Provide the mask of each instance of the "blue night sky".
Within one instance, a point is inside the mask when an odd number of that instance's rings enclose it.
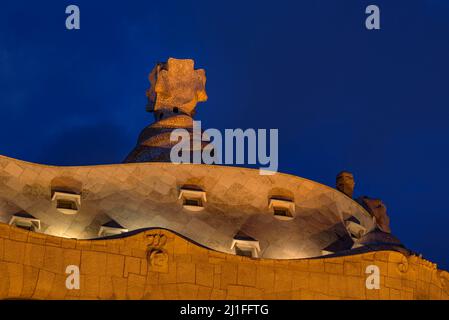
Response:
[[[18,1],[1,3],[0,15],[0,154],[33,162],[60,165],[83,165],[121,162],[135,144],[139,131],[153,120],[153,116],[145,112],[147,77],[155,62],[171,57],[196,59],[196,66],[206,69],[209,100],[199,105],[196,119],[202,120],[203,128],[279,128],[279,171],[305,177],[334,187],[336,173],[344,169],[353,172],[356,180],[356,196],[364,194],[382,199],[387,205],[393,231],[407,246],[449,270],[449,213],[447,207],[449,184],[449,5],[446,0],[296,1],[103,1]],[[81,31],[65,30],[65,7],[70,4],[79,5],[81,12]],[[365,28],[365,7],[375,3],[381,8],[381,30],[369,31]]]

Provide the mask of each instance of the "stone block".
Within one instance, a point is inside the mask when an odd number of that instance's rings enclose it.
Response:
[[[197,299],[204,300],[209,300],[211,296],[212,290],[212,288],[208,287],[206,287],[200,286],[198,289]]]
[[[317,292],[326,294],[328,293],[329,279],[329,275],[322,273],[310,273],[309,284],[309,289],[314,291]]]
[[[47,246],[51,246],[60,247],[62,242],[62,238],[53,236],[47,236],[46,238],[45,245]]]
[[[7,262],[19,263],[22,264],[24,260],[25,250],[26,243],[22,242],[14,241],[7,239],[5,240],[4,241],[4,260]]]
[[[77,241],[74,239],[69,239],[63,238],[61,242],[61,247],[64,248],[69,248],[71,249],[76,248]]]
[[[144,294],[146,277],[144,276],[130,273],[128,277],[127,290],[127,298],[133,300],[137,300],[142,298]]]
[[[214,277],[214,266],[209,264],[199,263],[200,264],[196,264],[196,284],[207,287],[213,287]]]
[[[103,276],[106,274],[107,258],[107,254],[102,252],[92,251],[81,251],[81,265],[80,270],[81,274],[86,275],[92,275]],[[140,264],[139,267],[137,274],[140,270]]]
[[[87,240],[77,240],[76,247],[76,249],[83,250],[90,250],[91,248],[91,241]]]
[[[386,277],[385,280],[385,286],[389,288],[396,289],[402,289],[402,283],[401,279],[397,278]]]
[[[99,288],[99,298],[101,299],[110,300],[115,298],[113,285],[112,278],[109,276],[102,276],[104,277],[100,277]]]
[[[0,238],[0,261],[4,259],[4,239]]]
[[[2,223],[0,223],[0,238],[3,238],[8,239],[9,237],[11,227],[9,225]]]
[[[53,283],[52,288],[47,298],[48,299],[59,299],[57,300],[65,299],[68,290],[66,287],[66,275],[59,274],[55,274],[55,275]]]
[[[140,272],[141,264],[140,266],[141,261],[140,259],[136,257],[126,256],[125,259],[125,263],[124,276],[127,277],[128,277],[129,273],[140,274]]]
[[[244,296],[244,287],[240,285],[228,285],[227,288],[227,295],[228,297],[231,296],[243,298]]]
[[[309,287],[309,274],[308,272],[300,271],[294,271],[292,274],[292,286],[293,290],[302,289],[308,289]]]
[[[28,234],[31,233],[27,230],[21,229],[22,228],[11,227],[10,238],[12,240],[24,242],[27,242],[28,238]]]
[[[182,283],[177,285],[177,292],[179,299],[187,300],[190,299],[197,299],[198,292],[199,288],[200,287],[194,284],[184,283]]]
[[[365,270],[362,271],[361,263],[359,262],[353,262],[345,261],[344,264],[344,273],[345,275],[354,276],[362,276]]]
[[[325,272],[331,274],[343,274],[343,264],[339,263],[335,263],[325,262]]]
[[[226,291],[224,290],[217,289],[213,289],[211,293],[211,300],[224,300],[226,296]]]
[[[44,234],[31,232],[28,237],[28,242],[31,243],[42,245],[44,245],[46,241],[47,236]]]
[[[53,282],[55,278],[55,274],[51,272],[41,269],[39,273],[38,279],[35,291],[33,295],[34,300],[35,299],[46,299],[50,293],[53,286]]]
[[[25,246],[24,263],[24,264],[28,266],[32,266],[38,268],[42,268],[44,264],[45,247],[44,246],[31,243],[27,243]]]
[[[100,288],[100,277],[99,275],[87,274],[83,274],[79,277],[81,278],[80,293],[81,297],[85,297],[94,298],[96,299],[99,298]]]
[[[213,287],[218,289],[221,288],[221,274],[214,274],[214,280]]]
[[[379,300],[380,298],[380,290],[374,289],[365,289],[365,293],[367,301],[368,300]]]
[[[276,269],[275,270],[275,280],[274,291],[278,293],[280,292],[284,292],[291,291],[292,287],[292,276],[293,272],[287,269],[282,269],[278,268]]]
[[[22,264],[12,263],[7,263],[7,270],[9,278],[9,286],[8,297],[13,298],[17,298],[21,296],[24,278],[23,266]]]
[[[63,254],[64,250],[62,248],[51,246],[46,246],[45,248],[43,269],[55,273],[61,273],[65,272],[65,266],[63,266]]]
[[[390,289],[384,286],[381,286],[381,287],[379,291],[379,299],[382,300],[389,300],[390,298]]]
[[[248,264],[239,264],[238,267],[238,273],[237,282],[239,285],[248,286],[255,286],[256,284],[256,270],[252,265]]]
[[[164,297],[164,299],[173,300],[175,300],[180,299],[178,293],[178,285],[176,284],[163,284],[161,286]]]
[[[113,276],[120,277],[124,275],[125,259],[125,257],[121,255],[113,254],[108,253],[106,257],[106,273],[104,273],[108,276]]]
[[[347,297],[353,299],[365,299],[366,279],[365,277],[359,277],[347,276],[349,277],[345,277],[346,286],[347,290]]]
[[[21,295],[22,298],[27,298],[27,299],[31,298],[35,290],[37,283],[39,275],[39,269],[34,267],[25,265],[23,268],[23,285]]]
[[[113,291],[115,299],[121,300],[126,299],[127,295],[127,279],[120,277],[112,277],[112,281]]]
[[[184,255],[188,254],[188,246],[186,241],[179,237],[175,237],[174,240],[174,254],[177,255]]]
[[[257,272],[256,283],[256,287],[259,288],[263,289],[266,291],[270,292],[274,292],[275,270],[271,267],[261,266],[257,266],[256,268]],[[225,267],[224,265],[223,268]]]
[[[374,253],[375,257],[375,260],[387,262],[389,261],[389,252],[385,251],[382,251]]]
[[[325,271],[324,267],[324,263],[322,259],[313,259],[309,260],[309,265],[308,270],[311,272],[323,272]]]
[[[341,275],[329,275],[329,287],[328,294],[332,296],[336,296],[343,297],[347,296],[347,290],[348,292],[347,284],[345,280],[345,276]]]
[[[147,251],[146,249],[136,248],[132,248],[131,251],[131,256],[141,258],[146,258],[147,256]]]
[[[195,274],[196,276],[195,268],[195,264],[193,263],[177,263],[176,268],[176,277],[177,283],[195,283]]]
[[[221,289],[226,289],[228,285],[233,285],[237,284],[237,265],[235,264],[224,264],[222,267],[222,271],[220,281],[220,285]]]
[[[155,282],[159,281],[159,283],[163,284],[168,283],[166,284],[172,283],[176,283],[177,279],[177,264],[171,262],[168,266],[168,273],[149,272],[147,277],[148,281]]]
[[[401,300],[401,291],[397,289],[391,289],[390,287],[390,300]]]
[[[75,265],[79,267],[81,264],[81,252],[80,250],[72,249],[64,249],[63,252],[63,268],[65,269],[70,265]]]
[[[147,284],[145,288],[145,293],[143,299],[152,300],[161,300],[165,299],[162,288],[160,285],[149,285]]]

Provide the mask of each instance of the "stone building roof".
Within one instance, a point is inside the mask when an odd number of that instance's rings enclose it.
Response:
[[[84,239],[97,237],[99,227],[111,220],[130,230],[157,227],[172,230],[207,247],[223,252],[232,252],[231,247],[234,238],[240,231],[260,242],[260,257],[275,258],[301,258],[321,255],[323,249],[340,240],[346,231],[342,226],[345,220],[353,216],[368,230],[372,230],[374,225],[371,215],[356,202],[334,189],[300,177],[279,173],[272,176],[260,176],[258,170],[242,168],[200,164],[138,163],[74,167],[61,167],[40,165],[0,156],[0,222],[8,222],[13,214],[25,211],[41,221],[42,232],[52,235]],[[194,185],[203,190],[207,198],[202,211],[191,211],[185,208],[179,196],[182,188],[187,185]],[[81,204],[78,213],[71,215],[64,214],[57,210],[53,195],[58,190],[69,191],[80,195]],[[291,199],[296,207],[293,219],[287,221],[277,220],[269,206],[269,199],[280,196]]]
[[[122,164],[72,167],[44,166],[0,156],[0,222],[21,223],[46,234],[70,238],[87,239],[117,235],[124,232],[147,228],[164,228],[177,233],[203,246],[229,254],[249,246],[258,257],[282,259],[306,258],[347,251],[355,246],[363,246],[379,238],[379,234],[370,234],[377,226],[389,230],[386,209],[380,200],[363,198],[360,204],[352,199],[354,180],[350,173],[342,172],[337,179],[337,190],[303,178],[280,173],[269,176],[260,175],[259,170],[215,165],[170,163],[169,154],[174,142],[170,141],[170,133],[179,127],[192,132],[196,103],[208,100],[205,89],[206,78],[204,70],[194,68],[193,60],[170,59],[165,63],[158,63],[150,75],[151,88],[147,91],[148,102],[147,111],[153,112],[156,120],[141,132],[136,146]],[[32,218],[20,217],[18,212],[29,214]]]

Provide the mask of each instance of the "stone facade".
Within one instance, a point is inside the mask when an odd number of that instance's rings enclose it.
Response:
[[[437,269],[436,265],[416,256],[390,233],[389,218],[382,200],[365,198],[353,201],[354,177],[345,171],[338,176],[336,189],[302,178],[286,174],[260,175],[259,170],[203,164],[175,164],[170,162],[170,151],[175,142],[169,138],[173,130],[181,128],[191,135],[196,104],[207,100],[205,70],[194,68],[193,60],[170,59],[165,63],[158,63],[150,75],[151,88],[147,92],[148,102],[147,111],[154,113],[156,121],[143,130],[134,149],[122,164],[74,167],[61,167],[40,165],[0,156],[0,299],[338,299],[449,299],[449,273]],[[191,152],[203,149],[204,145],[191,142]],[[76,277],[79,269],[79,281],[67,282],[71,276]]]
[[[146,230],[123,238],[96,240],[80,240],[61,238],[27,231],[0,223],[0,299],[22,298],[27,299],[386,299],[449,299],[449,274],[436,268],[435,264],[414,256],[408,256],[392,251],[381,251],[331,258],[292,260],[254,259],[214,251],[193,243],[170,231],[159,229]],[[80,290],[67,290],[65,283],[68,276],[65,272],[67,265],[75,265],[80,267]],[[380,273],[380,286],[379,290],[366,288],[366,268],[371,265],[379,266]]]

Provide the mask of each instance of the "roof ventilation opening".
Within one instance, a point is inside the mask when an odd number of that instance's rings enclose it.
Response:
[[[110,220],[110,221],[102,225],[99,230],[98,236],[100,237],[104,237],[113,236],[121,234],[128,232],[128,229],[124,228],[114,220]]]
[[[235,251],[236,255],[249,257],[252,258],[258,258],[259,256],[260,250],[260,246],[259,241],[247,235],[240,232],[234,237],[231,247],[232,248],[230,249]]]
[[[238,245],[235,245],[235,251],[236,255],[249,257],[253,257],[254,256],[254,252],[253,248],[247,247],[242,247]]]
[[[72,215],[77,213],[80,209],[81,203],[81,199],[80,195],[76,194],[69,193],[63,192],[54,192],[52,199],[55,205],[55,208],[60,212],[67,215]]]
[[[204,205],[207,200],[206,198],[206,194],[204,191],[184,188],[180,189],[179,199],[183,200],[182,201],[182,204],[185,209],[191,211],[200,211],[204,209]]]
[[[40,220],[27,213],[15,213],[11,218],[9,222],[9,226],[10,225],[23,229],[30,231],[34,231],[35,232],[40,230],[41,229],[41,225]]]
[[[348,219],[345,222],[346,229],[347,229],[353,239],[354,240],[359,239],[368,231],[365,227],[361,225],[359,220],[353,216]]]
[[[293,201],[289,200],[278,199],[272,198],[269,203],[269,207],[272,211],[274,215],[274,217],[280,220],[286,221],[291,220],[294,218],[295,209],[295,205]]]

